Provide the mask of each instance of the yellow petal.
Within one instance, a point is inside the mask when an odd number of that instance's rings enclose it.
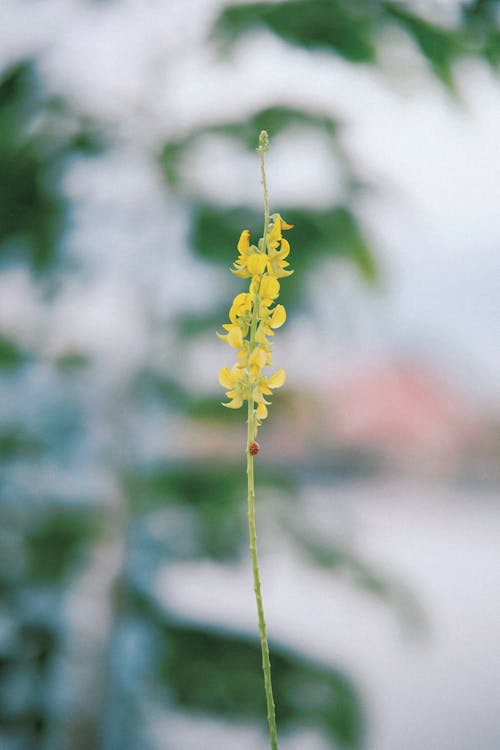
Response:
[[[237,318],[245,313],[245,311],[250,310],[251,306],[250,295],[247,293],[239,293],[234,299],[231,307],[229,313],[229,318],[234,325],[237,321]]]
[[[294,225],[293,225],[286,223],[280,216],[281,220],[281,228],[285,230],[288,230],[294,228]]]
[[[238,349],[242,348],[243,341],[242,332],[240,326],[232,326],[229,331],[227,337],[227,341],[233,348]]]
[[[258,344],[270,346],[270,344],[267,340],[266,336],[274,336],[274,332],[267,326],[263,326],[262,328],[257,329],[255,336],[255,340]]]
[[[256,413],[258,418],[261,419],[265,419],[268,415],[268,410],[265,404],[264,403],[260,403],[257,408]]]
[[[280,251],[279,252],[279,256],[280,260],[283,260],[289,255],[290,251],[290,245],[288,241],[284,238],[282,238],[281,243]]]
[[[250,295],[245,292],[237,294],[233,301],[232,306],[236,307],[240,307],[249,308],[250,306]]]
[[[238,381],[242,380],[244,373],[244,369],[237,364],[239,363],[235,363],[231,369],[230,374],[231,377],[233,381]]]
[[[271,237],[268,240],[268,247],[269,255],[272,256],[276,255],[277,249],[279,244],[281,240],[281,238]]]
[[[267,380],[267,384],[269,388],[276,388],[280,387],[284,384],[286,377],[285,371],[281,368],[272,376]]]
[[[285,323],[286,319],[286,311],[284,305],[278,304],[274,309],[271,318],[270,322],[270,326],[275,329],[281,327]]]
[[[280,288],[280,284],[274,277],[270,276],[264,276],[261,283],[260,288],[260,293],[261,297],[266,298],[275,299],[279,294]]]
[[[251,274],[247,271],[246,267],[239,269],[229,269],[234,275],[239,277],[240,278],[244,279],[249,278]]]
[[[271,231],[269,235],[268,240],[272,242],[281,239],[281,220],[279,216],[276,216]]]
[[[260,347],[256,347],[252,353],[249,359],[249,363],[252,365],[256,365],[260,368],[264,367],[266,363],[267,358],[267,354],[265,350]]]
[[[226,407],[226,408],[237,409],[241,407],[244,401],[240,398],[236,398],[229,401],[231,402],[226,403],[222,403],[222,405]]]
[[[280,269],[274,274],[277,279],[287,277],[293,274],[294,272],[293,270],[289,271],[281,269]]]
[[[263,376],[257,386],[258,392],[265,395],[270,395],[273,393],[272,392],[268,387],[266,383],[266,378],[264,377]],[[255,399],[260,401],[262,399],[258,398],[260,399]]]
[[[233,387],[233,379],[227,367],[223,367],[219,372],[218,379],[220,384],[225,388],[229,389]]]
[[[254,254],[248,257],[247,262],[247,267],[249,271],[252,275],[261,275],[264,271],[266,267],[267,263],[267,255],[259,253],[258,254]]]
[[[241,255],[245,255],[248,248],[250,244],[250,230],[243,230],[238,241],[237,248]]]

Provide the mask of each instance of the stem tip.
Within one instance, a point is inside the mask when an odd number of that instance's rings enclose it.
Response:
[[[269,137],[267,131],[263,130],[260,132],[259,139],[259,148],[256,150],[263,152],[268,150],[269,146]]]

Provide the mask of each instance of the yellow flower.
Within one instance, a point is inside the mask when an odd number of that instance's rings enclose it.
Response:
[[[222,327],[228,331],[228,333],[224,335],[217,332],[217,336],[222,340],[227,342],[230,346],[236,349],[240,349],[243,344],[243,334],[240,326],[236,325],[232,325],[224,324]]]
[[[227,403],[222,404],[228,408],[236,409],[242,406],[246,391],[248,387],[246,380],[246,375],[244,369],[235,364],[230,371],[226,366],[222,368],[219,373],[219,382],[223,387],[228,389],[225,395],[232,400]]]
[[[247,360],[251,375],[258,375],[263,367],[272,363],[272,358],[269,346],[256,346]]]
[[[274,389],[283,385],[285,381],[285,370],[279,369],[269,378],[261,372],[272,363],[272,348],[269,338],[274,337],[274,332],[286,322],[286,310],[282,304],[275,304],[280,292],[280,283],[278,279],[291,275],[286,259],[290,252],[290,245],[282,236],[282,231],[291,229],[292,225],[286,223],[278,213],[270,217],[266,231],[267,241],[261,239],[257,246],[250,244],[250,230],[243,230],[237,243],[238,255],[231,271],[242,279],[250,279],[248,291],[236,294],[229,311],[229,323],[223,324],[224,334],[217,333],[218,337],[238,351],[236,363],[230,371],[226,366],[219,373],[219,382],[226,390],[229,401],[222,405],[234,409],[240,408],[245,401],[250,402],[254,415],[256,430],[267,416],[270,403],[265,397],[270,395]]]
[[[273,223],[268,239],[268,249],[271,256],[278,245],[282,241],[282,237],[281,230],[285,230],[292,229],[293,225],[288,224],[283,220],[279,214],[274,214],[271,218],[273,219]]]
[[[239,318],[245,319],[246,313],[250,312],[252,305],[251,295],[248,293],[242,293],[235,296],[229,312],[229,318],[232,323],[236,324]]]
[[[271,274],[277,278],[287,277],[291,275],[293,271],[286,270],[289,264],[285,259],[289,254],[290,250],[290,246],[288,242],[281,234],[281,230],[293,228],[293,225],[286,224],[277,214],[271,231],[268,245],[269,249],[269,262],[268,267]],[[278,251],[278,244],[280,247]]]
[[[269,378],[262,375],[256,379],[253,389],[252,397],[257,406],[256,412],[257,422],[257,426],[260,426],[262,420],[268,416],[268,406],[272,404],[263,397],[266,395],[271,395],[273,389],[280,387],[284,384],[286,376],[284,371],[281,367],[274,375]]]
[[[271,328],[276,329],[280,327],[285,323],[286,319],[286,310],[284,306],[279,303],[274,309],[271,316],[270,323]]]
[[[280,368],[276,373],[267,380],[267,386],[272,389],[280,387],[283,385],[286,379],[286,374],[284,369]]]
[[[252,276],[258,275],[262,275],[268,264],[268,259],[267,255],[261,253],[257,253],[252,255],[248,257],[247,264],[247,268],[249,272]]]
[[[268,300],[273,300],[279,295],[280,289],[280,285],[276,278],[269,275],[265,275],[262,279],[260,286],[260,295],[263,301]]]
[[[267,406],[263,403],[259,403],[256,410],[256,414],[258,419],[261,420],[265,419],[268,415],[268,411]]]
[[[237,248],[241,255],[245,255],[249,247],[250,241],[249,243],[250,237],[250,230],[243,230],[241,233],[240,238],[237,245]]]
[[[233,379],[229,370],[227,366],[222,368],[219,372],[219,377],[218,375],[219,382],[222,386],[228,389],[232,389],[233,385]]]
[[[244,230],[241,234],[237,247],[238,247],[239,255],[237,259],[234,263],[234,267],[231,272],[241,278],[246,278],[260,276],[266,268],[268,263],[268,256],[264,253],[260,252],[256,246],[250,244],[250,234],[249,230]]]

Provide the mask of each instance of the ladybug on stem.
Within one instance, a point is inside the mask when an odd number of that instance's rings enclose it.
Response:
[[[253,456],[257,455],[260,449],[260,446],[258,442],[254,441],[249,444],[249,451],[252,456]]]

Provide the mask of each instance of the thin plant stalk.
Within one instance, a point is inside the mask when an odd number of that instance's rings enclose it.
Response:
[[[250,449],[256,432],[254,403],[251,392],[249,392],[248,405],[247,462],[248,497],[248,516],[250,549],[252,564],[255,596],[257,607],[259,632],[262,655],[262,664],[267,707],[267,715],[270,743],[272,750],[278,750],[278,743],[269,651],[267,638],[258,561],[255,516],[254,459]],[[269,220],[269,210],[264,155],[268,148],[267,141],[261,138],[259,145],[265,212],[263,239],[263,251],[266,252]],[[254,305],[250,330],[249,349],[250,355],[255,346],[255,334],[258,318],[258,311],[261,297],[257,294]]]
[[[247,460],[248,496],[248,515],[250,550],[252,561],[254,588],[257,607],[259,632],[262,655],[262,664],[267,707],[267,715],[270,743],[272,750],[278,750],[278,743],[274,701],[272,685],[270,660],[266,629],[259,571],[256,534],[255,517],[254,462],[254,458],[250,451],[249,447],[253,439],[255,428],[255,413],[252,401],[248,401],[248,437]]]
[[[219,382],[225,389],[229,401],[223,404],[226,408],[239,409],[246,400],[248,405],[246,454],[247,460],[249,538],[261,649],[270,743],[271,750],[278,750],[278,743],[269,651],[267,639],[257,552],[255,513],[254,456],[260,451],[256,436],[262,422],[268,415],[269,397],[274,389],[282,387],[287,375],[282,367],[270,376],[263,374],[262,369],[272,365],[272,344],[269,338],[286,322],[286,311],[284,305],[276,303],[280,290],[280,281],[294,273],[287,259],[291,247],[281,232],[294,228],[277,213],[270,217],[264,158],[269,143],[267,133],[262,131],[259,138],[259,151],[264,199],[264,227],[263,236],[256,245],[251,244],[249,229],[243,229],[237,246],[238,256],[231,270],[238,277],[249,280],[248,291],[237,294],[229,311],[230,322],[223,324],[224,333],[217,333],[218,337],[238,352],[237,361],[230,370],[224,366],[219,373]]]

